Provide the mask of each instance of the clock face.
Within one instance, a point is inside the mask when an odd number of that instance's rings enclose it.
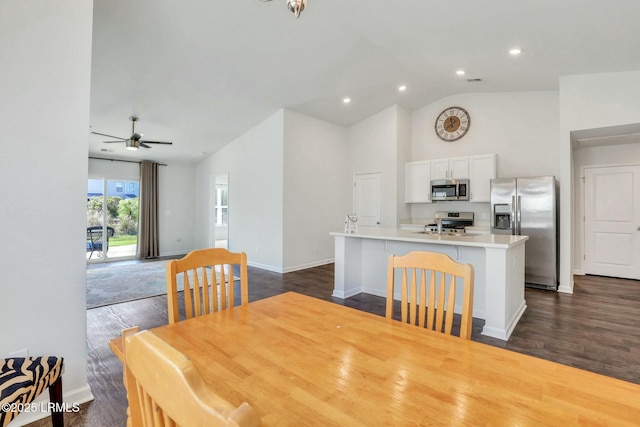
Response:
[[[443,141],[455,141],[463,137],[467,132],[470,126],[470,117],[467,111],[463,108],[454,106],[446,109],[437,117],[435,124],[435,132]]]

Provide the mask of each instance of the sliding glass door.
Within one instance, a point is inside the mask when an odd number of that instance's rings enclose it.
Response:
[[[90,178],[88,182],[87,201],[87,261],[96,262],[135,257],[137,245],[138,225],[138,210],[139,182],[135,180],[129,180]]]

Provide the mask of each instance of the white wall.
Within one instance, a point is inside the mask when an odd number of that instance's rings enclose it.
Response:
[[[272,116],[261,123],[196,166],[195,221],[195,239],[194,243],[197,248],[209,247],[212,234],[213,219],[210,212],[211,200],[215,193],[211,185],[213,176],[229,173],[229,249],[236,252],[243,251],[247,253],[249,264],[267,269],[279,271],[283,265],[283,133],[284,111],[280,110]]]
[[[348,129],[348,146],[349,174],[352,182],[355,174],[382,172],[382,202],[383,208],[382,227],[393,228],[397,227],[398,221],[397,201],[398,181],[398,126],[398,111],[399,107],[394,105],[354,125]]]
[[[334,255],[334,243],[328,232],[342,229],[344,214],[350,209],[351,181],[347,169],[347,132],[345,128],[287,110],[281,110],[198,165],[196,169],[196,231],[195,246],[204,248],[210,244],[212,218],[210,212],[212,176],[229,173],[229,250],[246,252],[250,265],[278,272],[286,272],[332,262]]]
[[[285,272],[327,263],[334,260],[334,241],[329,232],[343,229],[344,215],[351,209],[351,178],[347,171],[347,133],[346,128],[288,110],[284,110],[284,170],[283,181],[284,208],[283,212],[284,234],[284,268]]]
[[[92,2],[77,0],[16,0],[2,2],[0,17],[0,77],[2,92],[0,99],[0,198],[2,205],[0,212],[0,259],[3,275],[0,291],[0,322],[3,326],[0,353],[4,358],[10,353],[27,348],[31,355],[59,355],[65,358],[63,381],[65,401],[72,403],[93,399],[87,383],[86,326],[86,272],[85,263],[87,160],[92,24]]]
[[[572,194],[580,188],[573,180],[575,167],[571,139],[571,132],[581,130],[634,124],[640,122],[640,71],[567,76],[560,77],[560,157],[562,174],[560,184],[560,194]],[[562,197],[560,205],[561,220],[560,227],[561,236],[560,241],[560,291],[569,292],[573,291],[574,251],[574,229],[575,210],[572,197]]]
[[[186,254],[194,248],[194,217],[195,195],[194,183],[195,179],[195,166],[184,164],[169,164],[165,166],[159,166],[159,244],[161,256]],[[123,179],[139,180],[139,165],[135,163],[89,159],[89,178]]]
[[[559,144],[558,138],[559,126],[559,114],[558,93],[553,91],[541,92],[512,92],[460,94],[443,98],[418,110],[414,111],[412,121],[412,160],[416,161],[492,153],[497,153],[497,177],[505,177],[555,175],[558,180],[560,175]],[[452,106],[460,106],[469,112],[471,119],[471,125],[467,134],[458,141],[446,142],[437,137],[434,128],[436,118],[445,109]],[[436,202],[431,204],[412,204],[412,218],[432,218],[437,210],[455,210],[476,212],[476,222],[488,223],[489,203],[449,202]]]
[[[397,174],[396,201],[397,221],[400,222],[404,219],[411,217],[411,205],[405,203],[405,164],[412,160],[412,116],[411,111],[399,106],[397,108],[397,149],[396,166]]]
[[[160,255],[178,255],[185,254],[194,249],[195,229],[194,225],[195,193],[194,183],[195,179],[195,166],[187,164],[174,164],[168,163],[168,166],[159,166],[159,241]]]

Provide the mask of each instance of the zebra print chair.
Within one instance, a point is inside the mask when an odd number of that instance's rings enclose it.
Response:
[[[19,414],[19,410],[31,403],[47,388],[49,389],[50,401],[55,404],[51,414],[53,427],[63,427],[62,383],[63,357],[32,357],[30,358],[10,358],[0,360],[0,408],[0,427],[6,426]]]

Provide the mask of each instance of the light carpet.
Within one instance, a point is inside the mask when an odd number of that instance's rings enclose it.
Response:
[[[87,269],[87,309],[156,296],[167,294],[166,281],[166,265],[168,261],[162,261],[147,262],[122,266],[107,266]],[[178,274],[178,290],[183,291],[182,277]],[[233,280],[240,280],[237,276]]]

